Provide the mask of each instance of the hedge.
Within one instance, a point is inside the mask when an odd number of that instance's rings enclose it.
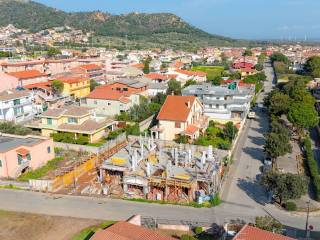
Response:
[[[315,195],[317,201],[320,201],[320,175],[319,173],[317,161],[314,158],[312,148],[311,141],[309,137],[308,137],[304,139],[304,146],[306,157],[307,166],[308,168],[312,183],[314,189]]]

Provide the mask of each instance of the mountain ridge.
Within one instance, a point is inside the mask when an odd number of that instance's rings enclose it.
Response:
[[[192,26],[178,16],[171,13],[132,13],[116,15],[100,11],[74,12],[67,12],[30,0],[0,0],[0,26],[4,26],[12,24],[19,28],[27,29],[31,32],[36,32],[54,27],[68,26],[88,32],[93,32],[98,36],[125,38],[134,41],[140,41],[151,42],[156,45],[172,47],[186,46],[191,46],[228,45],[238,44],[240,41],[225,37],[208,33],[196,27]]]

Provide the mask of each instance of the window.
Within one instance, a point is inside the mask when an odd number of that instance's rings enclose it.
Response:
[[[14,105],[20,105],[20,99],[14,99],[13,103],[14,101]]]
[[[17,156],[18,161],[18,165],[21,165],[23,160],[21,155],[19,153]]]
[[[14,108],[14,115],[16,116],[20,115],[24,113],[23,108],[24,107],[16,107],[18,108]]]
[[[108,102],[108,106],[111,106],[111,104],[112,103]]]
[[[219,108],[219,104],[216,104],[216,108],[218,109]]]
[[[78,119],[73,117],[69,117],[71,118],[68,118],[68,123],[78,123]]]
[[[175,128],[181,128],[181,123],[179,122],[175,122]]]
[[[0,169],[2,166],[2,160],[0,160]]]
[[[227,109],[227,105],[225,103],[224,105],[224,109]]]
[[[49,145],[47,148],[47,153],[51,153],[51,147]]]
[[[123,88],[123,91],[128,91],[128,88]]]
[[[26,158],[29,162],[31,160],[31,156],[29,152],[27,155],[26,153]]]
[[[52,125],[52,121],[53,123],[52,119],[53,118],[47,118],[47,125]]]

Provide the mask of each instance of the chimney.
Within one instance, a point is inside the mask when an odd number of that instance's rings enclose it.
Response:
[[[189,101],[187,101],[187,107],[190,108],[191,106],[191,102]]]

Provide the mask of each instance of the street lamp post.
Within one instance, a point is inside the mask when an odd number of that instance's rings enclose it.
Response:
[[[306,232],[306,238],[308,239],[310,234],[309,231],[309,219],[310,205],[310,200],[306,203],[308,204],[307,213],[306,224],[305,228]]]

